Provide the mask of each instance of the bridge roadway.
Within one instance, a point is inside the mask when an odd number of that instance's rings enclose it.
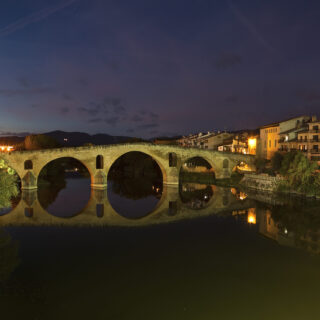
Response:
[[[154,159],[160,167],[163,178],[163,183],[169,185],[179,185],[179,175],[182,165],[188,160],[195,157],[200,157],[206,160],[210,164],[214,171],[217,179],[226,178],[230,177],[233,169],[243,161],[254,170],[254,156],[232,153],[228,153],[196,148],[187,148],[169,145],[157,145],[149,143],[134,143],[132,144],[124,144],[93,146],[88,146],[69,148],[47,149],[31,151],[25,151],[1,152],[0,157],[8,162],[8,165],[16,171],[21,180],[21,188],[25,190],[30,190],[37,189],[37,180],[42,169],[50,162],[60,158],[68,157],[76,159],[82,163],[89,171],[91,178],[91,186],[94,188],[103,189],[107,187],[107,178],[109,170],[114,162],[120,157],[126,153],[134,151],[141,152],[148,155]]]
[[[207,216],[215,214],[229,213],[235,211],[243,210],[255,207],[255,201],[248,199],[240,200],[228,189],[212,186],[213,195],[210,199],[202,208],[196,209],[191,206],[187,203],[182,203],[178,187],[170,186],[164,186],[162,196],[154,210],[144,217],[137,219],[130,219],[122,216],[115,211],[108,200],[107,190],[92,189],[90,199],[86,207],[79,213],[72,217],[64,218],[55,216],[46,211],[40,203],[37,197],[37,190],[23,190],[21,199],[18,205],[10,212],[4,215],[0,216],[0,227],[10,226],[36,226],[40,225],[65,226],[141,226],[172,222],[180,220]]]

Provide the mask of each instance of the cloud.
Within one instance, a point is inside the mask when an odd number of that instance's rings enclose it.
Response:
[[[92,118],[94,119],[90,119],[89,118],[88,123],[94,124],[103,122],[103,119],[99,118]]]
[[[139,122],[143,121],[143,117],[142,117],[139,115],[135,115],[130,119],[134,122]]]
[[[35,88],[17,89],[0,89],[0,95],[3,95],[8,97],[21,96],[27,96],[43,94],[52,93],[54,90],[52,88],[46,87],[33,87]]]
[[[151,118],[155,120],[159,118],[159,115],[153,112],[150,112],[149,115]]]
[[[217,58],[215,61],[215,66],[219,69],[220,69],[224,70],[240,64],[242,63],[242,58],[240,55],[232,53],[221,53]]]
[[[61,93],[63,94],[61,95],[63,99],[68,101],[72,100],[72,98],[69,94],[65,93]]]
[[[236,95],[231,95],[227,97],[226,96],[225,101],[226,103],[233,104],[239,102],[239,97]]]
[[[30,87],[30,83],[29,79],[28,79],[25,77],[19,77],[17,80],[19,84],[23,87],[27,88]]]
[[[145,124],[137,126],[137,129],[141,130],[152,129],[157,127],[160,125],[157,123],[148,123],[146,124]]]
[[[61,3],[61,4],[54,6],[48,7],[33,13],[32,14],[18,20],[0,29],[0,37],[6,36],[11,34],[28,26],[29,25],[45,19],[50,16],[59,11],[71,5],[78,0],[69,0],[67,1]]]
[[[60,108],[60,113],[64,115],[68,113],[69,113],[70,109],[69,107],[64,107]]]
[[[85,107],[79,107],[78,110],[80,113],[84,113],[90,116],[96,117],[98,115],[102,117],[106,115],[107,114],[112,113],[118,116],[120,116],[120,115],[124,117],[126,113],[126,109],[122,104],[122,99],[117,97],[106,97],[99,102],[91,102]]]
[[[114,117],[107,118],[103,121],[106,121],[104,122],[110,125],[115,126],[116,126],[119,121],[119,117],[116,116]]]
[[[78,79],[78,83],[82,86],[85,87],[89,85],[89,83],[88,79],[83,78],[79,78],[81,79]]]
[[[248,18],[234,5],[233,1],[229,0],[227,0],[227,3],[230,9],[235,16],[239,21],[241,23],[242,23],[253,36],[257,41],[259,43],[270,52],[274,52],[275,50],[265,39],[262,35],[254,25],[254,24],[250,22]]]

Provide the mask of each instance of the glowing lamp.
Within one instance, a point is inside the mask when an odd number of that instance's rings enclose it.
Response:
[[[0,151],[5,152],[9,152],[13,150],[13,146],[0,146]]]
[[[256,215],[254,211],[255,210],[249,210],[248,214],[247,221],[249,224],[256,224]]]
[[[248,144],[250,148],[255,148],[256,146],[256,138],[249,138],[248,140]]]

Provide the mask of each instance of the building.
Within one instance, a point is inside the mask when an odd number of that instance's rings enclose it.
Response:
[[[275,152],[280,151],[286,152],[291,150],[295,150],[298,148],[297,143],[298,137],[298,133],[305,130],[307,127],[307,123],[311,118],[307,116],[300,116],[292,118],[286,120],[261,127],[260,130],[261,155],[263,158],[270,159],[272,158]]]
[[[229,138],[223,141],[218,147],[218,151],[227,152],[239,153],[246,154],[248,153],[248,140],[246,136],[242,135],[236,135],[234,136]]]
[[[298,132],[297,143],[297,149],[301,151],[306,153],[307,157],[311,160],[316,161],[320,164],[320,120],[318,120],[316,116],[313,116],[310,122],[307,123],[307,125],[306,130]]]
[[[298,136],[299,132],[303,132],[307,130],[308,126],[307,122],[311,120],[309,116],[299,116],[301,117],[297,117],[281,122],[280,122],[279,145],[279,151],[287,152],[289,151],[298,150]]]
[[[208,133],[204,133],[192,134],[188,136],[185,136],[178,140],[177,141],[178,144],[184,147],[192,147],[213,150],[218,150],[218,146],[219,146],[224,143],[224,141],[233,137],[233,133],[221,132],[206,132]]]
[[[274,153],[278,151],[278,143],[280,136],[279,137],[280,128],[280,124],[278,123],[272,123],[274,124],[267,125],[260,128],[260,156],[266,159],[270,159],[273,157]]]

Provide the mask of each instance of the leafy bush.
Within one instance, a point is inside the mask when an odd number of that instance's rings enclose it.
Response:
[[[0,208],[6,208],[11,206],[11,201],[10,203],[11,198],[16,196],[18,195],[17,178],[13,169],[9,167],[8,166],[4,160],[0,159]]]
[[[277,152],[276,152],[272,158],[271,160],[271,164],[272,168],[275,172],[279,172],[282,166],[283,156],[281,153]]]
[[[285,155],[282,162],[281,169],[281,173],[286,179],[278,185],[278,190],[283,192],[290,191],[294,191],[314,196],[315,195],[320,195],[320,174],[318,171],[317,173],[318,165],[316,162],[311,161],[307,159],[304,154],[297,152],[290,152]]]
[[[262,158],[256,158],[255,163],[256,168],[258,173],[263,173],[266,167],[267,161],[266,159]]]
[[[27,150],[35,150],[52,148],[56,148],[60,147],[60,145],[56,140],[49,136],[48,136],[40,134],[38,135],[30,135],[26,137],[24,143],[26,151]]]

